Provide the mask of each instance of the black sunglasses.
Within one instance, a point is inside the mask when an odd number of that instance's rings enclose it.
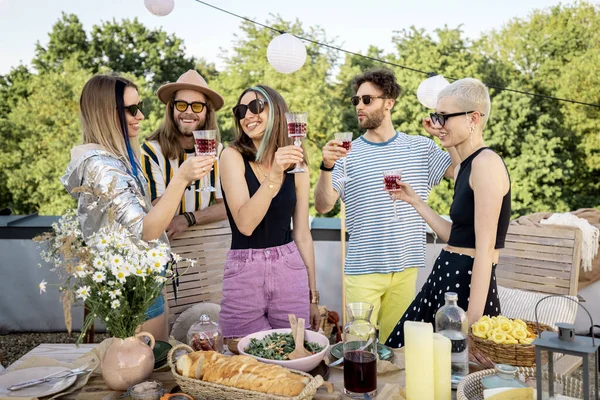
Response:
[[[361,96],[352,96],[350,100],[353,106],[356,106],[360,103],[361,99],[364,105],[368,105],[371,103],[372,99],[386,99],[386,97],[384,96],[380,96],[365,95]]]
[[[240,104],[236,106],[232,109],[234,116],[239,120],[244,119],[248,110],[254,114],[259,114],[264,111],[265,101],[261,99],[255,99],[246,104]]]
[[[465,116],[476,111],[472,110],[474,111],[460,112],[448,114],[430,113],[430,117],[433,124],[439,124],[443,127],[449,118],[461,115],[465,115]],[[481,116],[486,116],[482,112]]]
[[[192,111],[195,113],[201,113],[206,106],[206,103],[202,102],[195,102],[189,103],[185,101],[181,100],[174,100],[174,106],[178,111],[183,113],[184,112],[191,106]]]
[[[135,104],[128,106],[124,106],[124,109],[129,111],[131,115],[135,117],[137,115],[138,111],[144,111],[142,110],[143,106],[143,101],[141,101],[137,104]]]

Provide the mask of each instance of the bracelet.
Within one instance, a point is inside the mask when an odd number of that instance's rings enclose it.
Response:
[[[319,290],[310,290],[310,303],[312,304],[316,304],[318,305],[320,301],[320,295],[318,291]]]
[[[323,160],[320,165],[320,170],[329,172],[333,171],[333,170],[335,166],[335,164],[330,168],[329,168],[325,166]]]
[[[192,227],[194,224],[195,226],[197,222],[196,221],[195,214],[192,212],[190,212],[188,213],[192,222]]]
[[[192,225],[192,221],[187,212],[184,212],[182,215],[185,217],[188,223],[188,227],[191,227]]]

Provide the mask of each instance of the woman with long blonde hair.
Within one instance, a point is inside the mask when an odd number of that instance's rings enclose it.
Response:
[[[83,144],[75,146],[71,151],[71,161],[61,181],[68,191],[78,202],[78,216],[84,240],[89,239],[93,234],[109,224],[108,208],[115,210],[114,221],[128,230],[136,239],[145,241],[158,240],[168,245],[168,240],[164,232],[177,208],[184,191],[190,182],[200,179],[210,172],[214,161],[213,157],[196,157],[188,159],[180,168],[158,203],[152,207],[146,181],[140,167],[138,135],[141,122],[144,118],[137,88],[134,83],[122,77],[110,75],[96,75],[85,84],[80,99],[80,117],[83,135]],[[156,339],[168,340],[167,314],[164,297],[160,296],[146,313],[146,322],[143,326],[144,330],[153,334]],[[73,190],[83,185],[92,190],[81,192]]]

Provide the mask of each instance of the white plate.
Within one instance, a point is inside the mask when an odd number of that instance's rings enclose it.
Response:
[[[43,378],[51,374],[61,371],[70,371],[67,367],[39,367],[23,369],[9,372],[0,375],[0,395],[11,397],[38,397],[51,395],[62,391],[72,385],[76,380],[78,376],[72,376],[65,379],[60,379],[16,391],[8,391],[7,388],[13,385],[27,381],[39,379]]]

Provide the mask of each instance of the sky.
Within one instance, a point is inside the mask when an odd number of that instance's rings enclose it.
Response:
[[[451,29],[460,26],[467,37],[474,39],[493,29],[499,29],[513,18],[526,18],[534,10],[558,5],[560,0],[481,0],[477,1],[457,0],[430,0],[426,1],[386,0],[368,1],[360,0],[304,0],[300,1],[278,0],[206,0],[206,2],[262,23],[267,22],[271,14],[278,14],[286,20],[300,19],[304,28],[319,26],[325,30],[328,38],[336,38],[343,48],[356,52],[364,52],[371,44],[391,52],[394,32],[414,26],[430,31],[448,25]],[[148,27],[162,29],[183,39],[187,54],[203,58],[221,68],[223,53],[232,48],[241,20],[192,0],[175,0],[175,10],[166,17],[157,17],[147,11],[142,0],[0,0],[0,74],[5,74],[20,63],[28,65],[33,57],[36,43],[47,44],[48,34],[63,12],[76,14],[88,32],[95,25],[105,21],[137,18]]]

